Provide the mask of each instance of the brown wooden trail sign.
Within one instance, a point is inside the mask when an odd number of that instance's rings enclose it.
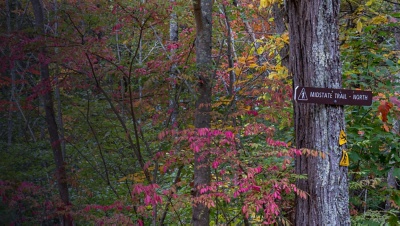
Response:
[[[305,87],[301,87],[297,86],[294,91],[294,100],[299,103],[314,103],[318,104],[339,105],[349,105],[370,106],[372,103],[372,92],[370,91],[353,90],[339,89],[323,88]]]

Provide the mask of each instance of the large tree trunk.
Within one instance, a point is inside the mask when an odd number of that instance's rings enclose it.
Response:
[[[40,62],[40,69],[42,85],[44,86],[45,91],[42,98],[44,103],[45,113],[45,118],[48,129],[50,140],[51,146],[53,151],[53,155],[56,167],[56,178],[61,199],[65,207],[70,205],[66,171],[65,168],[65,164],[63,156],[58,129],[56,122],[56,118],[53,105],[53,101],[51,89],[51,85],[49,69],[47,62]],[[35,22],[39,34],[45,35],[44,26],[44,20],[43,7],[40,0],[31,0],[34,12],[35,18]],[[69,214],[64,214],[63,219],[63,225],[72,225],[72,221]],[[44,47],[41,47],[39,51],[41,55],[46,56],[46,51]]]
[[[394,167],[392,167],[388,173],[387,178],[388,189],[389,188],[395,190],[398,188],[397,184],[397,180],[395,176],[393,175]],[[394,51],[399,51],[398,57],[400,58],[400,28],[394,28],[393,32],[394,34],[394,39],[395,43],[394,47],[395,47]],[[394,120],[393,121],[393,125],[392,132],[396,134],[400,133],[400,119],[398,118]],[[398,13],[400,8],[399,1],[394,1],[393,7],[393,11],[397,13]],[[385,210],[390,210],[392,207],[391,202],[391,198],[389,197],[386,201]],[[395,79],[397,84],[399,84],[400,80],[400,72],[395,74]]]
[[[195,121],[194,123],[196,128],[210,128],[211,116],[210,118],[211,104],[212,77],[211,72],[211,54],[212,44],[211,40],[212,30],[212,0],[196,0],[194,3],[194,12],[196,24],[196,57],[198,85],[197,86],[198,98],[196,104]],[[200,197],[200,187],[210,185],[209,155],[205,149],[194,153],[194,197]],[[194,203],[192,217],[193,225],[200,226],[209,225],[209,209],[204,205],[200,203]]]
[[[343,147],[338,144],[340,130],[345,130],[343,106],[339,106],[295,103],[295,120],[296,144],[298,148],[306,148],[325,152],[325,158],[302,155],[296,159],[295,168],[297,174],[305,174],[308,178],[297,182],[298,188],[306,191],[309,195],[306,199],[296,198],[296,225],[350,225],[350,221],[348,205],[348,189],[347,168],[339,166]],[[338,26],[339,0],[317,0],[313,1],[299,0],[289,0],[288,5],[290,44],[290,70],[294,78],[294,86],[318,87],[327,88],[341,88],[341,66],[339,57]]]

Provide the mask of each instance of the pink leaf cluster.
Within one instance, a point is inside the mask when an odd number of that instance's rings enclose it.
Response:
[[[267,139],[266,137],[266,141],[268,145],[276,147],[288,147],[287,143],[281,141],[277,141],[272,139],[268,137]]]
[[[144,196],[143,201],[145,205],[155,205],[160,204],[162,203],[162,199],[157,193],[156,189],[160,188],[159,187],[159,185],[155,184],[146,185],[140,184],[135,184],[134,186],[133,184],[132,196],[134,200],[135,200],[143,194]]]

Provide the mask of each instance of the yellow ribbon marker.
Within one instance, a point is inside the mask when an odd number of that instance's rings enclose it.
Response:
[[[338,165],[343,166],[349,166],[349,158],[348,154],[346,150],[342,150],[342,157],[340,161],[340,164]]]
[[[342,130],[341,129],[339,136],[339,144],[340,146],[347,143],[347,137],[344,131]]]

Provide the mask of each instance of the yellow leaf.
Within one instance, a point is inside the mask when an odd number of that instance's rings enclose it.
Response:
[[[126,177],[124,177],[120,179],[119,178],[118,182],[123,182],[129,178]]]
[[[256,69],[257,71],[257,72],[261,73],[266,71],[267,69],[267,65],[265,64],[261,66]]]
[[[340,164],[338,165],[343,166],[349,166],[349,158],[348,154],[346,150],[342,150],[342,157],[340,161]]]
[[[268,7],[267,6],[267,0],[260,0],[260,6],[259,7],[260,9]]]
[[[241,73],[241,69],[237,67],[236,67],[233,69],[236,75],[240,75]]]
[[[270,51],[268,56],[271,57],[276,53],[274,51]]]
[[[258,49],[257,47],[257,54],[260,55],[264,52],[264,48],[263,47],[259,47]]]
[[[289,44],[289,33],[288,32],[284,32],[286,33],[282,34],[282,37],[281,35],[283,42],[285,42],[287,44]]]
[[[212,108],[216,108],[223,104],[222,102],[217,102],[212,104]]]
[[[388,20],[386,16],[380,15],[378,16],[377,16],[371,19],[371,23],[376,25],[383,24],[387,23]]]
[[[373,2],[373,0],[369,0],[365,5],[367,6],[371,6]]]
[[[269,79],[278,79],[278,73],[274,72],[271,72],[269,75]]]
[[[360,34],[362,31],[362,29],[363,25],[360,19],[357,21],[357,30]]]
[[[347,143],[347,138],[345,132],[342,130],[341,129],[339,136],[339,145],[343,145],[343,144]]]
[[[253,63],[249,65],[249,68],[255,68],[259,66],[255,63]]]
[[[134,173],[134,175],[132,179],[133,179],[133,181],[137,183],[141,183],[145,181],[145,176],[143,172],[138,172],[140,173]]]
[[[234,127],[230,125],[231,126],[225,126],[224,129],[225,130],[233,131],[235,128]]]
[[[247,59],[248,62],[255,62],[255,57],[253,56],[248,56]]]
[[[238,59],[238,63],[245,64],[246,64],[246,62],[247,58],[245,57],[239,57]]]
[[[265,8],[270,6],[276,3],[277,2],[279,1],[276,0],[260,0],[260,5],[259,9]]]
[[[252,54],[255,52],[255,47],[253,47],[251,48],[249,53]]]

